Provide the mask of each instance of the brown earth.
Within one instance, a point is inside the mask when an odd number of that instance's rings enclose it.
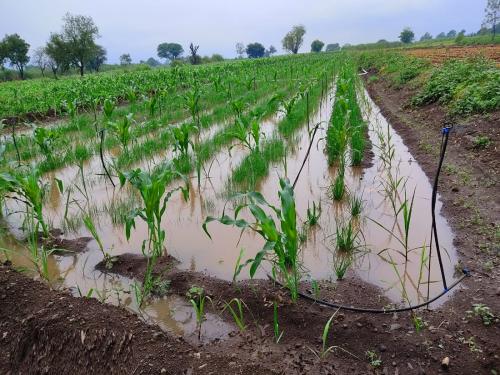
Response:
[[[448,59],[462,59],[481,56],[496,61],[497,64],[500,64],[500,44],[494,45],[463,46],[436,47],[422,48],[410,48],[404,49],[404,53],[417,57],[424,58],[430,60],[432,63],[439,64]]]
[[[374,315],[338,311],[327,342],[338,347],[320,359],[312,351],[321,352],[323,327],[334,311],[303,300],[291,304],[287,292],[267,281],[250,281],[234,284],[201,274],[176,269],[171,258],[161,260],[155,272],[171,281],[169,293],[181,296],[193,285],[202,286],[215,302],[212,310],[228,321],[233,321],[227,310],[222,314],[223,302],[238,296],[249,306],[245,316],[247,329],[240,334],[236,329],[229,339],[197,345],[150,327],[123,309],[53,291],[5,267],[0,267],[0,373],[155,373],[308,374],[493,374],[500,371],[499,323],[484,326],[479,317],[466,317],[473,303],[485,303],[496,313],[500,312],[498,273],[500,198],[498,184],[499,158],[498,151],[500,116],[495,113],[458,121],[453,129],[440,183],[440,192],[445,214],[456,234],[455,244],[463,262],[472,274],[450,300],[434,311],[420,310],[416,313],[427,323],[421,332],[416,332],[409,313]],[[436,105],[415,109],[406,106],[414,92],[409,88],[395,89],[381,79],[368,85],[369,93],[402,137],[429,177],[434,178],[442,124],[452,121],[443,109]],[[371,307],[381,307],[387,304],[382,292],[361,282],[351,275],[337,284],[321,283],[321,298],[342,303]],[[113,272],[140,278],[144,271],[144,259],[123,257],[114,263]],[[278,303],[279,327],[284,333],[279,345],[273,341],[273,302]],[[478,135],[488,135],[491,143],[486,149],[479,149],[474,140]],[[376,368],[368,362],[366,351],[374,351],[383,363]],[[449,356],[449,368],[444,370],[440,361]],[[311,287],[304,283],[304,291]]]

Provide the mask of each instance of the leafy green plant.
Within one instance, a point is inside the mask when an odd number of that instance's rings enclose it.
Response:
[[[44,219],[43,212],[43,203],[47,186],[41,181],[41,174],[38,169],[32,169],[29,171],[18,171],[11,173],[0,173],[0,190],[16,194],[18,196],[12,196],[11,198],[26,204],[27,208],[31,208],[33,211],[37,221],[41,227],[43,232],[43,236],[47,238],[49,235],[49,229],[47,224]]]
[[[49,129],[45,127],[35,127],[33,134],[33,138],[34,142],[38,145],[42,153],[46,158],[47,160],[51,160],[54,156],[54,143],[58,136],[57,135],[56,131]]]
[[[494,324],[498,319],[493,313],[490,308],[484,304],[474,304],[472,305],[473,309],[465,312],[468,317],[477,316],[475,317],[480,317],[482,321],[485,326],[490,326]]]
[[[382,361],[375,351],[369,350],[367,351],[366,352],[366,357],[368,358],[370,365],[374,368],[378,368],[382,365]]]
[[[147,258],[147,266],[141,290],[135,284],[136,295],[140,305],[155,287],[156,280],[153,276],[153,269],[159,256],[164,254],[163,247],[165,239],[165,232],[161,226],[162,218],[166,211],[167,202],[175,191],[181,190],[183,197],[187,200],[189,192],[186,178],[169,164],[156,169],[151,173],[145,172],[140,169],[136,169],[126,173],[119,173],[120,183],[122,188],[127,181],[140,193],[143,207],[134,209],[126,218],[125,227],[127,241],[130,238],[131,228],[135,226],[135,218],[139,217],[147,224],[148,230],[148,240],[143,240],[142,252]],[[179,186],[167,192],[166,188],[169,182],[173,181],[176,178],[183,178],[186,182],[186,187]]]
[[[249,203],[243,203],[236,208],[233,219],[224,213],[221,218],[207,217],[203,225],[204,230],[211,239],[206,225],[214,220],[226,225],[235,226],[243,230],[249,229],[260,235],[265,241],[265,245],[253,259],[249,259],[239,267],[238,274],[245,265],[251,264],[249,276],[253,277],[260,266],[263,259],[269,260],[273,266],[279,270],[286,286],[290,291],[292,300],[296,302],[298,295],[298,284],[300,280],[300,273],[298,268],[299,238],[293,189],[287,179],[280,178],[280,190],[278,194],[280,198],[281,208],[271,206],[259,192],[251,192],[239,195],[238,199],[246,199]],[[248,208],[256,222],[251,223],[238,217],[243,208]],[[267,214],[262,207],[270,209],[276,218]]]
[[[412,322],[415,329],[417,333],[421,332],[425,327],[426,324],[422,317],[417,315],[414,312],[412,315]]]
[[[183,123],[181,126],[172,128],[172,132],[174,139],[174,151],[177,151],[183,157],[187,157],[189,152],[189,147],[195,148],[193,144],[190,140],[190,134],[194,128],[191,124]]]
[[[474,138],[473,142],[474,144],[474,148],[478,150],[485,149],[491,144],[491,141],[489,137],[487,136],[479,136],[475,138]]]
[[[133,113],[129,113],[129,114],[119,119],[118,121],[109,123],[108,126],[117,138],[119,141],[124,151],[127,152],[128,150],[128,145],[131,139],[131,128],[133,121]]]

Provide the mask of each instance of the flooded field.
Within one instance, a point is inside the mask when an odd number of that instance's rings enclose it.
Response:
[[[319,108],[312,113],[309,124],[304,124],[290,142],[292,150],[281,163],[271,165],[269,175],[258,183],[258,189],[271,204],[279,204],[277,189],[281,175],[295,180],[311,141],[313,145],[295,188],[296,206],[300,224],[306,222],[306,210],[316,204],[322,211],[316,226],[308,228],[304,226],[300,254],[301,270],[305,279],[338,282],[335,269],[340,259],[335,250],[335,231],[348,220],[353,196],[362,200],[362,213],[354,224],[356,253],[349,261],[347,271],[381,288],[384,294],[395,303],[420,303],[442,291],[442,281],[435,255],[428,272],[431,220],[431,184],[400,138],[365,92],[359,93],[363,117],[368,122],[368,135],[374,155],[370,167],[347,167],[345,173],[346,197],[340,201],[332,200],[330,190],[339,166],[329,166],[324,151],[327,125],[331,116],[335,93],[334,87],[321,101]],[[207,215],[218,216],[233,209],[236,204],[229,198],[236,187],[231,182],[231,173],[248,153],[247,148],[234,144],[214,155],[204,169],[199,187],[195,174],[190,177],[190,198],[185,202],[179,193],[174,194],[168,203],[168,214],[161,227],[166,231],[165,251],[180,262],[179,268],[199,272],[225,280],[232,280],[236,263],[242,250],[243,259],[254,257],[265,242],[251,232],[214,223],[209,224],[211,240],[201,228]],[[94,214],[94,219],[103,247],[113,256],[128,253],[140,254],[148,230],[145,222],[137,221],[130,240],[126,239],[122,215],[140,204],[140,197],[127,187],[113,189],[104,176],[99,158],[94,156],[82,168],[70,167],[52,172],[45,177],[51,186],[45,208],[47,219],[54,228],[64,228],[64,238],[71,239],[92,236],[82,222],[81,205],[88,205]],[[75,295],[91,295],[104,301],[126,307],[175,334],[193,335],[196,329],[196,320],[191,305],[177,296],[150,300],[144,309],[139,309],[132,291],[133,281],[125,277],[98,271],[95,266],[103,259],[97,242],[92,239],[82,253],[49,256],[49,277],[53,285],[72,289]],[[441,247],[446,253],[444,264],[448,281],[453,278],[456,255],[452,244],[453,234],[445,219],[438,213],[437,223]],[[405,180],[393,193],[399,203],[405,199],[412,199],[411,225],[405,242],[404,223],[388,197],[388,180]],[[7,236],[3,236],[1,247],[17,250],[6,254],[16,267],[31,267],[26,248]],[[233,329],[214,315],[209,315],[204,326],[204,338],[224,338]],[[8,205],[10,214],[7,219],[12,233],[21,240],[22,205],[12,200]],[[266,140],[279,135],[276,127],[283,115],[279,112],[261,125]],[[67,187],[80,186],[71,190],[71,198],[57,189],[56,178]],[[265,266],[257,271],[255,278],[266,278],[273,270]],[[141,163],[142,168],[153,169],[163,157]],[[389,148],[393,152],[390,164],[383,157]],[[239,274],[239,279],[250,278],[247,268]],[[319,130],[312,141],[310,131],[316,124]],[[206,137],[215,136],[213,130]]]

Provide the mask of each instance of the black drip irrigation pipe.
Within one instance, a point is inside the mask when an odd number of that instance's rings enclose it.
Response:
[[[422,303],[417,305],[399,308],[387,309],[382,309],[368,308],[344,305],[325,301],[314,297],[309,294],[298,292],[298,296],[315,303],[326,307],[350,311],[362,313],[368,313],[381,314],[396,313],[410,311],[427,306],[434,302],[446,294],[461,282],[468,276],[470,276],[470,271],[466,269],[462,269],[463,275],[452,284],[449,288],[444,290],[439,294],[428,300]],[[271,278],[271,280],[280,286],[284,287],[281,283]]]
[[[437,198],[437,193],[439,177],[444,159],[449,136],[452,126],[447,126],[442,129],[442,135],[440,151],[440,156],[437,170],[433,185],[431,210],[432,218],[431,239],[433,234],[435,239],[436,247],[444,289],[441,293],[424,302],[417,305],[405,307],[389,309],[384,309],[368,308],[344,305],[325,301],[314,297],[309,294],[298,292],[298,296],[312,302],[326,307],[362,313],[385,314],[411,311],[417,309],[428,306],[445,295],[470,275],[470,271],[466,268],[462,269],[463,275],[449,286],[447,284],[441,255],[439,245],[437,229],[435,217],[435,209]],[[304,165],[309,156],[310,150],[312,146],[316,132],[318,128],[319,123],[314,130],[308,149],[301,167],[293,183],[293,189],[294,189],[302,171]],[[269,278],[279,286],[284,287],[280,282],[268,275]],[[429,277],[430,275],[430,265],[429,267]],[[431,253],[432,248],[429,249]]]

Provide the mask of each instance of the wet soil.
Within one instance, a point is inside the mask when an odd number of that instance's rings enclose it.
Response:
[[[456,234],[455,244],[463,262],[472,272],[452,298],[435,311],[420,310],[416,313],[425,321],[424,330],[416,332],[409,313],[374,315],[338,312],[331,328],[327,345],[339,346],[321,359],[315,355],[321,351],[324,324],[335,311],[301,300],[292,304],[286,291],[265,280],[244,281],[234,284],[199,273],[175,269],[172,258],[161,259],[155,272],[170,280],[169,294],[181,296],[193,285],[202,286],[214,300],[214,306],[209,308],[230,323],[232,318],[222,302],[239,297],[249,306],[244,316],[247,328],[242,334],[235,328],[229,339],[215,341],[198,346],[149,326],[123,309],[101,304],[93,299],[73,298],[66,294],[53,291],[5,267],[0,267],[0,373],[136,373],[361,374],[437,374],[491,374],[500,369],[499,323],[485,327],[479,317],[468,318],[466,312],[475,303],[485,303],[496,313],[500,311],[498,273],[498,224],[499,212],[498,169],[499,113],[463,120],[456,126],[451,138],[440,183],[440,191],[445,213]],[[441,127],[447,118],[444,110],[436,105],[416,110],[405,106],[413,92],[408,89],[397,90],[381,80],[367,86],[371,96],[402,137],[431,180],[436,167]],[[366,307],[382,307],[388,303],[383,292],[350,276],[344,281],[320,286],[321,298]],[[114,263],[113,272],[140,279],[144,269],[144,258],[124,256]],[[278,345],[273,340],[273,301],[278,304],[279,327],[284,333]],[[490,136],[491,144],[484,150],[477,150],[473,138],[480,134]],[[382,361],[378,367],[367,359],[366,351],[373,351]],[[441,362],[449,356],[449,368],[443,368]]]
[[[66,255],[70,253],[80,253],[86,251],[88,243],[94,239],[91,237],[80,237],[73,239],[68,239],[63,237],[64,234],[62,230],[56,228],[51,230],[48,238],[44,238],[42,232],[39,233],[39,241],[44,244],[45,247],[52,249],[53,254],[58,255]]]

